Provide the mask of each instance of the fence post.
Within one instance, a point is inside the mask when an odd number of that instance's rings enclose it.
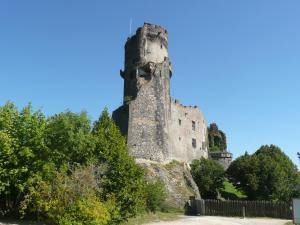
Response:
[[[246,215],[245,211],[245,207],[244,205],[242,209],[243,217],[245,220],[245,213]]]
[[[203,215],[204,217],[205,213],[205,202],[202,198],[200,201],[200,215]]]

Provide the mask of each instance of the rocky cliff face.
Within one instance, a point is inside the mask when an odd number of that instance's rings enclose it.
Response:
[[[146,176],[150,179],[156,178],[160,178],[165,184],[168,194],[167,203],[172,206],[182,208],[188,200],[190,196],[195,196],[198,198],[200,198],[199,190],[192,177],[188,164],[175,161],[173,161],[168,164],[162,164],[151,161],[145,160],[137,160],[138,163],[145,168]]]

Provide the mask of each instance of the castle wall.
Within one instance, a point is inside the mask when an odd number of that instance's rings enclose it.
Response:
[[[215,161],[216,161],[222,165],[225,170],[229,167],[232,161],[232,153],[226,152],[210,152],[209,154],[209,158]]]
[[[168,97],[169,87],[169,78],[168,61],[159,65],[157,65],[151,74],[151,79],[141,86],[135,99],[129,103],[129,117],[128,136],[127,140],[129,148],[130,154],[135,157],[157,161],[165,161],[168,157],[169,153],[168,130],[168,114],[170,106]]]
[[[170,95],[170,79],[172,75],[171,64],[168,57],[168,42],[167,31],[163,28],[159,26],[145,23],[143,27],[138,29],[134,35],[128,39],[125,45],[125,66],[124,71],[121,71],[121,75],[124,80],[124,97],[122,106],[113,112],[113,117],[123,134],[126,136],[130,154],[136,158],[139,158],[162,162],[167,162],[175,159],[179,161],[190,161],[197,158],[203,157],[207,157],[206,135],[206,124],[203,116],[198,108],[189,107],[185,107],[171,100]],[[195,131],[192,126],[193,120],[195,123]],[[181,126],[177,125],[180,118]]]
[[[200,159],[201,157],[208,158],[207,137],[207,125],[204,117],[201,111],[196,107],[184,106],[175,101],[172,100],[171,105],[171,118],[170,125],[169,134],[171,149],[171,153],[170,157],[179,161],[185,161],[189,162],[195,159]]]

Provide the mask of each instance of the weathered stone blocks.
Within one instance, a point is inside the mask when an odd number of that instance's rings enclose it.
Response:
[[[160,26],[145,23],[143,27],[137,29],[136,34],[129,38],[125,45],[125,68],[120,72],[121,76],[124,80],[124,92],[123,105],[113,113],[113,117],[124,135],[126,135],[130,154],[136,158],[145,159],[164,163],[169,162],[174,159],[180,161],[186,162],[203,157],[208,158],[207,126],[202,112],[196,107],[184,106],[171,99],[170,94],[170,79],[172,75],[172,69],[168,54],[168,34],[166,30]]]

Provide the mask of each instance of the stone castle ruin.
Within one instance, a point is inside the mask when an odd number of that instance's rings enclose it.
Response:
[[[209,158],[210,158],[218,162],[226,169],[227,169],[232,161],[232,153],[228,152],[227,149],[227,145],[226,136],[224,132],[218,129],[218,128],[217,124],[213,123],[209,126],[208,130],[209,148]]]
[[[203,157],[208,158],[208,140],[207,125],[203,114],[197,106],[184,106],[170,97],[170,80],[172,76],[172,67],[168,53],[168,34],[166,30],[160,26],[146,23],[142,27],[137,29],[136,34],[129,38],[125,45],[125,64],[124,69],[119,72],[124,81],[124,92],[123,105],[113,112],[113,117],[117,124],[120,128],[122,133],[126,136],[130,154],[138,159],[145,159],[165,163],[175,160],[184,162],[188,162]]]

